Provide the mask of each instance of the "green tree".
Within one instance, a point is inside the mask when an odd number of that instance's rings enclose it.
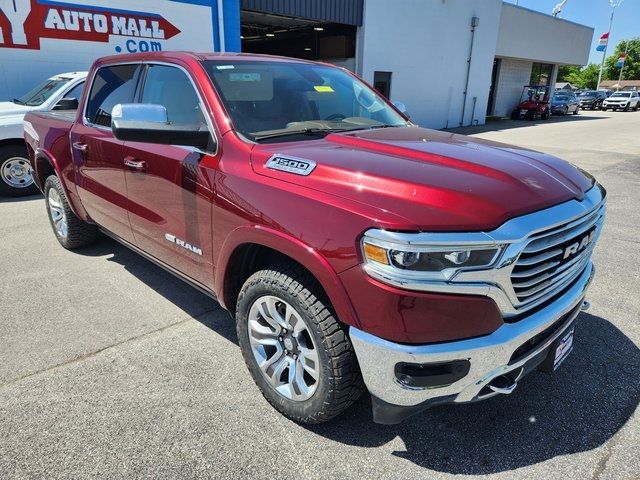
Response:
[[[636,80],[640,79],[640,38],[635,38],[630,40],[623,40],[617,44],[613,55],[607,57],[605,61],[605,65],[603,73],[603,78],[610,80],[618,80],[620,73],[620,68],[616,66],[620,54],[627,51],[622,80]]]
[[[562,66],[559,68],[557,81],[568,82],[580,88],[595,89],[597,85],[597,80],[599,72],[599,66],[595,64],[590,64],[585,67],[581,68],[577,66]]]

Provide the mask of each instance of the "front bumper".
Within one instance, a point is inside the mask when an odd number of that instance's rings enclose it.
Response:
[[[521,376],[534,368],[543,361],[550,346],[574,321],[579,312],[594,272],[593,264],[589,262],[582,273],[563,295],[548,305],[513,323],[506,323],[491,334],[476,338],[428,345],[407,345],[387,341],[351,326],[350,335],[360,366],[364,380],[374,400],[374,420],[380,423],[396,423],[409,415],[435,404],[472,402],[489,398],[502,393],[491,389],[490,385],[500,377],[512,379],[514,388]],[[457,361],[468,360],[470,369],[464,377],[448,385],[425,388],[408,387],[400,382],[396,375],[396,365],[403,363],[416,364],[428,364]],[[521,349],[531,342],[535,342],[531,348]],[[404,408],[406,414],[397,413]]]

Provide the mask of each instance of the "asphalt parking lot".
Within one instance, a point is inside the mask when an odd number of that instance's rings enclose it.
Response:
[[[583,112],[577,117],[555,118],[547,122],[501,122],[463,130],[485,138],[526,146],[560,156],[594,173],[609,191],[608,218],[595,258],[598,273],[588,296],[593,308],[580,316],[574,352],[555,375],[534,373],[511,395],[468,406],[437,407],[396,426],[374,425],[366,397],[333,423],[311,427],[299,426],[276,413],[258,392],[243,364],[231,318],[216,303],[106,237],[93,247],[72,253],[60,248],[50,230],[42,196],[0,201],[0,299],[0,478],[203,478],[448,478],[456,475],[504,478],[640,479],[640,423],[637,412],[640,390],[640,112]]]

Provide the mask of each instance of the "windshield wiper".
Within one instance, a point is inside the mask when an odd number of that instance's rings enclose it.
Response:
[[[19,105],[26,105],[26,103],[21,101],[20,99],[15,98],[11,101]]]
[[[326,135],[330,133],[351,130],[350,128],[306,128],[304,129],[292,130],[277,132],[268,133],[260,135],[254,135],[253,137],[255,141],[266,139],[286,136],[299,135]]]
[[[407,126],[406,124],[399,125],[387,124],[380,124],[382,125],[377,125],[369,126],[368,129],[372,129],[389,128],[395,128]]]

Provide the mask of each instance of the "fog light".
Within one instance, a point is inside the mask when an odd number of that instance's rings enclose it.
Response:
[[[468,374],[470,367],[470,362],[467,360],[454,360],[454,361],[423,364],[407,363],[404,362],[396,364],[395,369],[396,380],[402,385],[409,388],[436,388],[448,386],[464,377]]]

